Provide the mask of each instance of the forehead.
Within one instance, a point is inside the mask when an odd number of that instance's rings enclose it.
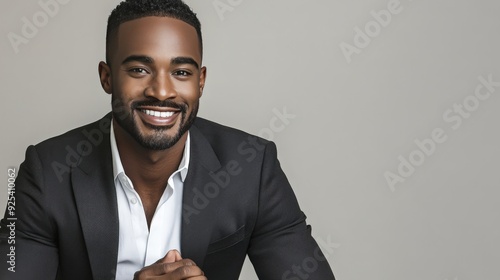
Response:
[[[146,55],[158,60],[164,59],[169,60],[173,57],[186,56],[194,58],[196,61],[201,62],[201,55],[200,44],[196,30],[194,27],[180,20],[168,17],[160,17],[152,16],[150,17],[145,17],[125,22],[121,24],[118,28],[114,46],[112,47],[113,56],[118,59],[126,57],[130,55]]]

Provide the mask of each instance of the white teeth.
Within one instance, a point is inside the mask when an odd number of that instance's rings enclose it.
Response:
[[[149,110],[141,110],[148,115],[156,117],[166,118],[170,117],[174,115],[174,112],[164,112]]]

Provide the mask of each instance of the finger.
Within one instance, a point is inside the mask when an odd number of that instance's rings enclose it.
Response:
[[[164,257],[155,262],[156,263],[170,263],[182,260],[182,258],[178,250],[171,250],[167,252],[167,253]]]
[[[189,265],[191,266],[183,266],[178,268],[172,272],[170,276],[172,276],[174,280],[175,279],[179,279],[200,280],[206,280],[204,273],[198,266],[194,265]]]
[[[135,279],[146,279],[150,277],[152,277],[164,275],[172,272],[181,267],[186,266],[196,266],[195,263],[188,259],[184,260],[182,260],[177,262],[171,263],[156,263],[149,266],[143,268],[139,271],[135,273],[134,278]]]
[[[174,249],[172,254],[174,255],[174,262],[181,261],[182,259],[182,257],[179,251],[175,250]]]
[[[148,275],[153,276],[163,275],[169,273],[173,272],[183,267],[187,267],[196,266],[196,264],[192,261],[188,259],[184,259],[176,262],[170,263],[165,263],[155,264],[151,266],[151,274],[148,273]]]

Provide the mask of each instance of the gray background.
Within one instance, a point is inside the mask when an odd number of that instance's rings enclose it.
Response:
[[[289,0],[219,0],[233,9],[218,15],[213,1],[188,0],[202,21],[205,41],[205,64],[208,68],[208,81],[201,103],[200,116],[256,134],[268,131],[276,110],[296,115],[282,130],[264,135],[278,144],[279,157],[313,229],[314,236],[331,244],[323,247],[338,279],[433,280],[498,279],[500,258],[499,149],[500,86],[486,99],[474,104],[474,92],[481,76],[500,82],[500,16],[500,2],[492,0],[401,1],[398,15],[393,13],[390,23],[378,30],[373,29],[371,41],[348,60],[339,46],[343,43],[354,45],[355,28],[376,27],[371,11],[386,10],[390,0],[339,1]],[[99,118],[110,110],[110,97],[103,92],[98,82],[97,63],[104,58],[104,36],[107,16],[118,1],[69,1],[25,44],[20,45],[17,54],[8,38],[9,31],[21,35],[22,17],[30,18],[42,9],[36,0],[0,1],[0,80],[2,95],[1,179],[0,208],[5,208],[7,188],[7,168],[19,166],[27,146]],[[390,187],[384,176],[387,171],[398,175],[399,155],[407,159],[418,147],[414,141],[431,137],[432,131],[441,128],[447,139],[423,158],[413,153],[419,165],[410,176]],[[443,114],[465,100],[472,109],[457,129],[452,128],[457,123],[444,120]],[[246,265],[240,279],[256,279],[250,265]]]

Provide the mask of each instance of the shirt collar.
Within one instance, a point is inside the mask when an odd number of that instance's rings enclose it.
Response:
[[[113,168],[113,177],[115,181],[120,174],[125,174],[123,166],[120,157],[117,146],[114,131],[113,121],[112,120],[110,130],[110,139]],[[187,175],[190,159],[190,134],[188,130],[187,137],[183,154],[180,164],[178,168],[174,173],[180,173],[181,180],[184,182]]]

